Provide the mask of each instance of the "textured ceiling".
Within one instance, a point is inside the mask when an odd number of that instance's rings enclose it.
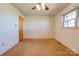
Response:
[[[13,5],[17,8],[25,15],[55,15],[64,8],[70,4],[66,3],[46,3],[46,4],[49,8],[49,10],[48,11],[44,10],[38,11],[37,9],[33,10],[32,11],[32,7],[36,5],[36,3],[14,3]]]

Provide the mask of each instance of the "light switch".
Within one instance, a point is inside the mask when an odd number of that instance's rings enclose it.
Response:
[[[14,24],[15,28],[17,25],[18,24]]]

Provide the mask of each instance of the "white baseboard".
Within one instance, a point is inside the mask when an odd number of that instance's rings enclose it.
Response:
[[[18,44],[18,41],[17,41],[12,44],[6,49],[0,52],[0,55],[4,54],[6,52],[13,47]]]
[[[53,38],[23,38],[26,39],[55,39]]]
[[[73,52],[78,54],[79,56],[79,52],[76,51],[75,48],[73,48],[63,42],[59,41],[60,40],[54,39],[56,40],[61,43],[61,44],[65,46],[69,49],[73,51]]]

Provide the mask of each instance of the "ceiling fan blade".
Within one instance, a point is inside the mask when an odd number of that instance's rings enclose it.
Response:
[[[45,5],[45,10],[49,10],[50,9],[46,6]]]
[[[34,10],[36,7],[31,8]]]

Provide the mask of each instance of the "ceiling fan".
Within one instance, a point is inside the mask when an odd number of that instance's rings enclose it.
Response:
[[[49,10],[48,6],[44,3],[37,3],[33,8],[32,6],[32,10],[38,9],[39,10],[43,9],[44,10]]]

